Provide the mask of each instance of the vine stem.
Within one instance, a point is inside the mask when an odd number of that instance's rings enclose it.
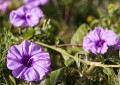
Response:
[[[75,84],[75,85],[79,85],[86,77],[87,76],[91,73],[91,71],[95,68],[96,62],[92,62],[91,66],[87,69],[86,73],[84,73],[82,77],[78,80],[77,81]]]
[[[29,82],[29,85],[33,85],[32,82]]]
[[[55,44],[57,45],[52,45],[56,47],[65,46],[80,46],[81,48],[82,44]]]
[[[76,58],[72,55],[68,54],[66,51],[59,48],[57,48],[53,46],[48,45],[41,42],[35,42],[38,44],[45,47],[49,48],[58,52],[67,56],[68,57],[73,59],[76,60]],[[94,61],[96,67],[101,67],[105,68],[110,67],[116,68],[120,68],[120,65],[111,65],[103,64],[100,62],[95,62]],[[88,65],[91,65],[93,62],[84,60],[79,58],[79,61]]]

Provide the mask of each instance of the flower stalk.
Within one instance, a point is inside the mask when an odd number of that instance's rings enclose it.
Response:
[[[86,77],[87,76],[88,76],[95,67],[96,66],[96,62],[92,62],[91,66],[90,66],[86,72],[87,73],[83,73],[85,74],[78,80],[77,81],[75,84],[75,85],[79,85]]]

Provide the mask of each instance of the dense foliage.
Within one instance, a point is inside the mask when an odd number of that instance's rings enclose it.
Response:
[[[26,4],[25,0],[12,0],[8,8],[0,10],[0,85],[120,85],[120,50],[119,52],[120,44],[119,40],[120,36],[120,9],[119,0],[49,0],[49,2],[45,4],[40,5],[37,7],[39,12],[34,13],[31,9],[29,11],[25,11],[25,13],[18,12],[14,11],[13,16],[11,13],[12,20],[13,20],[11,24],[10,13]],[[12,71],[8,69],[7,63],[8,53],[12,45],[18,45],[25,40],[27,40],[35,43],[39,45],[43,48],[44,52],[48,52],[50,57],[51,64],[50,66],[50,70],[42,79],[34,81],[29,81],[13,76]],[[84,42],[84,37],[90,34],[96,27],[101,27],[103,30],[112,31],[112,33],[105,34],[103,35],[109,37],[109,42],[105,38],[108,48],[104,52],[96,51],[93,52],[93,49],[89,47],[90,48],[86,51],[83,45],[89,42]],[[24,15],[29,15],[33,17],[32,19],[28,17],[28,20],[20,16],[20,20],[17,20],[19,14]],[[98,48],[103,45],[105,41],[99,44]],[[40,14],[39,8],[43,12],[44,16]],[[30,21],[35,19],[39,17],[38,21]],[[93,34],[92,38],[97,36]],[[113,38],[113,35],[118,36]],[[112,44],[108,44],[111,42],[112,40]],[[0,6],[1,4],[3,2],[0,2]],[[100,39],[102,39],[101,37],[100,35]],[[104,32],[100,33],[103,34]],[[91,43],[87,44],[90,45]]]

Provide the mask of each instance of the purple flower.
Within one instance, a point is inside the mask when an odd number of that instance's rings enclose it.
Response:
[[[6,1],[8,0],[0,0],[0,11],[5,12],[6,12],[6,11],[11,5],[11,0]]]
[[[86,51],[90,50],[92,53],[96,53],[105,54],[103,53],[107,52],[108,46],[112,46],[116,44],[117,42],[117,36],[113,31],[113,30],[104,29],[101,27],[94,27],[96,28],[92,31],[90,31],[90,33],[84,37],[83,44],[83,49]]]
[[[117,40],[117,42],[114,46],[115,49],[120,49],[120,40]]]
[[[13,10],[10,14],[10,21],[13,25],[17,27],[22,26],[26,27],[30,26],[31,27],[36,26],[39,22],[40,20],[44,15],[42,11],[42,10],[37,7],[23,6],[17,9],[18,10]]]
[[[24,0],[24,4],[25,3],[29,5],[34,6],[44,5],[48,3],[48,0]]]
[[[50,58],[49,53],[43,51],[41,47],[39,45],[29,41],[25,40],[19,45],[14,45],[8,50],[7,59],[7,66],[11,71],[12,69],[12,73],[14,77],[23,79],[29,81],[37,81],[42,79],[50,70]]]

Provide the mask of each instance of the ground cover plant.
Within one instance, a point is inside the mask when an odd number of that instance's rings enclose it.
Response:
[[[1,0],[0,3],[0,85],[120,85],[120,50],[119,52],[120,46],[120,9],[119,0]]]

